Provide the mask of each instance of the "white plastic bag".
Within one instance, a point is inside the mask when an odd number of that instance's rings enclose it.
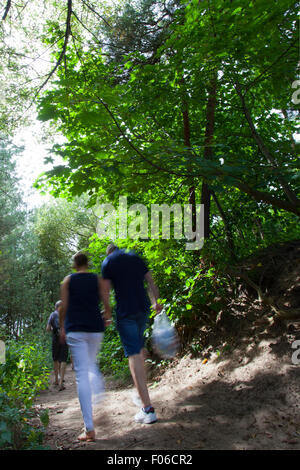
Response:
[[[161,313],[155,316],[154,321],[152,333],[152,342],[153,348],[156,354],[165,359],[169,359],[173,358],[176,354],[179,348],[179,341],[177,333],[175,328],[166,314],[164,310]]]

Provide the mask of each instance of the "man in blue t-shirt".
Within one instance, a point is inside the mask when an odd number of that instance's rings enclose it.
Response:
[[[102,264],[102,295],[105,312],[104,316],[106,320],[111,320],[111,310],[109,302],[109,297],[111,288],[115,290],[116,304],[116,325],[125,353],[129,360],[129,365],[132,377],[140,397],[143,406],[139,413],[135,414],[135,421],[148,424],[158,421],[154,409],[151,404],[147,386],[146,372],[144,362],[144,333],[149,316],[150,310],[150,302],[144,284],[145,280],[147,282],[153,303],[153,307],[158,314],[162,309],[162,306],[158,304],[159,292],[145,263],[136,253],[118,249],[115,245],[110,244],[106,251],[107,256]]]

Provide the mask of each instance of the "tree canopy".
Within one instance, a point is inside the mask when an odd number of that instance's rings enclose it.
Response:
[[[296,74],[297,58],[297,36],[296,5],[289,2],[277,2],[271,12],[267,11],[265,2],[242,2],[235,8],[230,4],[224,9],[224,2],[191,2],[187,8],[173,3],[172,10],[165,14],[163,2],[139,2],[136,10],[129,4],[111,19],[106,41],[108,45],[99,49],[99,43],[108,28],[106,24],[101,28],[96,24],[87,47],[75,37],[65,56],[67,66],[58,70],[58,79],[40,101],[40,119],[54,121],[68,140],[64,146],[55,145],[53,150],[68,162],[48,173],[41,181],[53,187],[54,193],[62,190],[74,195],[85,191],[98,194],[100,189],[112,193],[118,187],[137,196],[142,185],[144,193],[154,186],[167,189],[171,198],[179,187],[186,187],[186,196],[192,187],[202,188],[202,199],[207,184],[209,195],[225,192],[243,194],[261,204],[299,215],[298,173],[296,145],[292,138],[297,129],[290,87]],[[133,38],[132,30],[138,20],[143,26],[142,30],[137,29]],[[154,5],[158,19],[154,21]],[[110,53],[112,46],[119,52]],[[151,30],[151,22],[157,26]]]
[[[27,52],[33,40],[37,40],[37,51],[47,63],[47,67],[33,70],[37,57],[31,63],[19,57],[18,44],[2,45],[9,60],[3,61],[3,71],[11,71],[17,84],[24,68],[26,79],[26,87],[21,87],[16,108],[5,114],[9,124],[12,113],[24,104],[36,103],[40,120],[47,125],[52,149],[46,161],[54,163],[54,156],[59,155],[65,162],[40,176],[35,187],[70,200],[85,193],[91,207],[102,202],[117,203],[120,195],[126,196],[129,204],[192,204],[194,217],[196,204],[205,204],[205,243],[203,253],[210,261],[229,264],[270,243],[298,236],[299,200],[299,169],[297,131],[297,102],[293,98],[297,74],[298,44],[297,2],[275,1],[271,10],[267,1],[194,0],[188,3],[175,0],[162,1],[146,0],[93,3],[88,0],[67,0],[63,2],[32,2],[31,22],[22,22],[29,10],[26,2],[18,4],[7,2],[3,14],[2,39],[9,38],[8,26],[28,41]],[[143,242],[126,240],[127,245],[133,245],[148,253],[159,272],[164,253],[178,264],[186,262],[192,272],[202,256],[184,254],[182,240],[171,240],[168,245],[151,240]],[[40,242],[45,254],[54,244],[60,253],[66,250],[63,232],[60,246],[56,244],[57,222],[54,208],[52,214],[40,215]],[[100,246],[95,225],[90,249],[99,255]],[[58,133],[64,137],[64,143],[58,143],[52,136]]]

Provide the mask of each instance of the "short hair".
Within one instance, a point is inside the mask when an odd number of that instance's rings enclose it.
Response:
[[[119,248],[113,243],[112,243],[108,245],[106,250],[106,254],[107,256],[117,249]]]
[[[78,267],[87,266],[88,264],[88,256],[81,252],[77,252],[73,257],[73,261],[77,268]]]
[[[56,302],[55,305],[55,309],[57,309],[62,303],[62,301],[60,300]]]

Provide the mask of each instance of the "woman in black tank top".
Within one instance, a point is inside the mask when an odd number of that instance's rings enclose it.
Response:
[[[61,339],[66,338],[67,343],[71,351],[76,376],[77,390],[85,427],[85,432],[77,438],[80,440],[87,441],[95,441],[95,433],[92,412],[92,405],[98,403],[102,397],[104,392],[104,381],[96,361],[103,337],[104,329],[104,322],[101,314],[99,305],[101,296],[101,282],[97,275],[88,271],[88,259],[86,255],[82,253],[77,253],[73,258],[74,262],[73,266],[76,272],[66,277],[61,286],[61,295],[62,305],[60,315],[60,321]]]

